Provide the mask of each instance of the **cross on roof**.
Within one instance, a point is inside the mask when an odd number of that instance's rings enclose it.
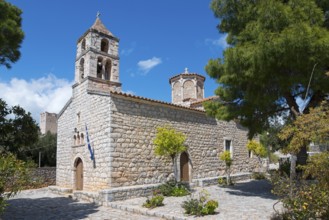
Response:
[[[101,14],[99,11],[98,11],[96,15],[97,18],[99,18]]]

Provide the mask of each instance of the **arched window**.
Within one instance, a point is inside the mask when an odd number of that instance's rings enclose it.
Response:
[[[101,51],[107,53],[108,53],[109,45],[109,43],[107,39],[102,39],[101,42]]]
[[[83,57],[80,61],[79,70],[80,74],[80,78],[83,79],[84,77],[84,61]]]
[[[111,65],[111,60],[107,60],[105,66],[105,77],[104,75],[105,80],[110,80],[111,73],[112,63]]]
[[[77,143],[77,138],[75,134],[73,138],[74,138],[74,142],[73,145],[76,145]]]
[[[97,78],[102,78],[102,73],[103,66],[102,62],[103,60],[100,56],[97,61]]]
[[[86,46],[86,40],[84,38],[81,44],[81,49],[84,50],[85,50]]]
[[[80,136],[78,132],[77,137],[76,145],[79,145],[80,143]]]
[[[190,80],[186,81],[183,85],[183,89],[184,91],[183,94],[183,98],[184,100],[190,98],[192,98],[194,94],[193,93],[194,83]]]
[[[180,101],[181,101],[181,86],[180,82],[175,82],[175,84],[173,86],[173,102],[176,103]]]
[[[82,132],[80,135],[80,144],[83,144],[84,142],[84,136]]]
[[[202,99],[203,97],[203,84],[200,82],[198,82],[197,85],[197,99]]]

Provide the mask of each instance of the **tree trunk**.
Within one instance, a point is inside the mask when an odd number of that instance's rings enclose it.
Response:
[[[291,154],[290,161],[290,166],[291,164],[290,169],[290,196],[292,196],[292,191],[294,182],[296,178],[296,166],[297,156],[295,154]]]
[[[227,185],[230,185],[231,182],[230,177],[230,167],[228,166],[226,166],[226,171],[225,169],[227,176],[226,181],[227,179]]]
[[[171,156],[172,160],[173,169],[175,180],[178,181],[177,173],[177,169],[176,165],[175,156]]]

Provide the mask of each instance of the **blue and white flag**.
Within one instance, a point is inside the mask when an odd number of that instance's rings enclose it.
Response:
[[[91,161],[92,160],[94,160],[94,153],[91,146],[88,133],[87,124],[85,124],[86,131],[86,135],[87,143],[90,154]]]

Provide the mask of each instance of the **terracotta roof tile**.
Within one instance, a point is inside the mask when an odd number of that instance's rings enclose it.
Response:
[[[151,102],[165,105],[174,107],[178,107],[179,108],[191,110],[199,112],[206,112],[203,110],[201,110],[188,107],[171,103],[166,102],[152,99],[147,98],[130,94],[126,93],[119,92],[115,91],[111,91],[110,93],[116,95],[118,95],[135,99],[143,100]]]
[[[218,96],[212,96],[210,97],[209,97],[199,100],[196,101],[191,103],[191,106],[199,104],[207,101],[212,100],[219,98]]]

